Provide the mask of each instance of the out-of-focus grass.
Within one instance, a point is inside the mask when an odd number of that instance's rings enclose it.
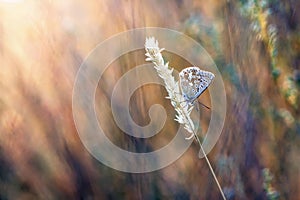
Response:
[[[127,174],[115,171],[101,164],[90,156],[81,143],[77,134],[72,117],[71,100],[73,85],[76,73],[83,59],[95,45],[112,35],[132,28],[148,26],[161,26],[185,32],[203,45],[214,59],[222,74],[225,83],[227,95],[227,115],[224,129],[220,139],[209,157],[224,189],[232,199],[264,199],[268,197],[264,187],[263,169],[268,168],[273,175],[272,188],[277,191],[282,199],[299,199],[299,165],[300,161],[299,138],[300,128],[299,117],[299,73],[300,67],[299,12],[300,4],[295,1],[266,2],[265,7],[254,10],[246,5],[260,6],[253,1],[226,2],[212,1],[158,1],[154,2],[126,1],[29,1],[25,0],[13,3],[0,2],[0,182],[0,199],[84,199],[88,198],[103,199],[171,199],[175,198],[188,199],[218,199],[219,193],[205,162],[197,158],[198,147],[195,143],[179,160],[162,170],[147,174]],[[150,94],[159,94],[163,97],[167,95],[162,87],[147,85],[138,90],[132,98],[132,116],[138,123],[146,124],[148,119],[148,108],[154,103],[162,103],[167,109],[169,117],[163,132],[148,140],[136,139],[125,135],[113,123],[110,108],[110,89],[124,73],[145,59],[143,52],[135,52],[112,63],[99,83],[96,97],[99,120],[114,135],[108,135],[113,141],[123,148],[139,152],[157,149],[168,143],[179,126],[173,122],[174,113],[167,100],[160,102],[162,98]],[[276,55],[272,43],[274,35],[266,33],[261,41],[257,36],[260,32],[252,29],[258,18],[261,25],[273,24],[276,28]],[[174,55],[166,54],[170,64],[181,69],[187,65],[186,61],[180,59]],[[246,8],[250,11],[257,11],[255,17],[241,14],[241,10]],[[263,14],[266,9],[272,10],[267,17]],[[274,80],[274,68],[279,70]]]

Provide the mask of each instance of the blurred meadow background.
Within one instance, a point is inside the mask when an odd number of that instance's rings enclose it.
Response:
[[[242,0],[228,1],[211,0],[207,1],[177,0],[168,1],[74,0],[59,1],[55,0],[0,0],[0,200],[22,199],[221,199],[220,193],[204,159],[197,159],[199,147],[195,142],[182,157],[168,167],[158,171],[142,174],[131,174],[116,171],[100,163],[87,152],[80,140],[73,121],[72,110],[72,90],[76,74],[83,60],[96,45],[113,35],[130,29],[149,26],[168,28],[183,32],[201,44],[213,58],[223,77],[227,96],[227,113],[224,129],[218,142],[208,156],[223,189],[228,199],[283,199],[300,200],[300,114],[299,110],[300,94],[300,0]],[[161,133],[150,139],[136,139],[125,134],[114,124],[110,106],[110,97],[114,85],[122,75],[139,64],[146,63],[143,49],[122,56],[110,65],[99,82],[96,95],[97,111],[101,123],[111,134],[107,136],[120,147],[135,152],[143,152],[152,151],[166,145],[174,136],[179,126],[174,121],[174,113],[169,101],[162,98],[168,94],[163,87],[156,85],[146,85],[137,90],[132,97],[130,106],[133,119],[141,126],[149,123],[148,108],[155,103],[160,103],[166,108],[168,119]],[[174,55],[164,53],[165,58],[178,70],[187,67],[187,63]],[[203,125],[204,131],[209,122],[209,111],[201,108],[208,120]],[[204,103],[209,105],[209,96],[207,91],[201,98]]]

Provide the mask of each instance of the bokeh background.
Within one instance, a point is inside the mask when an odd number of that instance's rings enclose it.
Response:
[[[224,130],[217,144],[208,156],[224,191],[228,199],[300,199],[300,121],[299,103],[300,95],[300,2],[296,0],[232,0],[201,0],[197,1],[187,0],[166,1],[76,0],[44,0],[40,1],[28,0],[0,0],[0,199],[175,199],[221,199],[220,193],[204,159],[198,159],[199,146],[195,142],[181,158],[169,166],[159,171],[143,174],[131,174],[116,171],[105,166],[92,157],[84,148],[78,136],[72,117],[72,90],[76,74],[83,60],[96,45],[113,35],[133,28],[152,26],[168,28],[183,32],[200,43],[212,57],[219,69],[225,82],[227,97],[227,113]],[[174,136],[179,125],[173,121],[175,113],[168,100],[163,100],[166,93],[163,87],[155,85],[146,85],[137,90],[133,96],[130,107],[133,119],[140,125],[145,125],[149,122],[148,109],[153,103],[162,103],[168,112],[168,120],[161,133],[150,139],[136,139],[125,134],[114,124],[109,102],[113,86],[122,75],[139,64],[145,63],[144,49],[122,56],[111,65],[99,81],[96,98],[97,113],[111,140],[122,148],[136,152],[151,151],[166,145]],[[179,71],[188,65],[183,59],[166,52],[165,59]],[[209,111],[201,108],[204,113],[203,131],[209,122]],[[202,102],[210,105],[207,92],[201,97]]]

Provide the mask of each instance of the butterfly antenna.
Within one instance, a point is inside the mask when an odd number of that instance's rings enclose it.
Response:
[[[209,109],[211,108],[205,105],[199,101],[197,102],[208,109]]]

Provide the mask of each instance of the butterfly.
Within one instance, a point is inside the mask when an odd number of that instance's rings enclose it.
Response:
[[[197,67],[194,66],[183,69],[179,74],[181,91],[185,101],[189,103],[190,104],[194,104],[194,101],[208,88],[215,76],[213,73],[206,71],[202,70]]]

